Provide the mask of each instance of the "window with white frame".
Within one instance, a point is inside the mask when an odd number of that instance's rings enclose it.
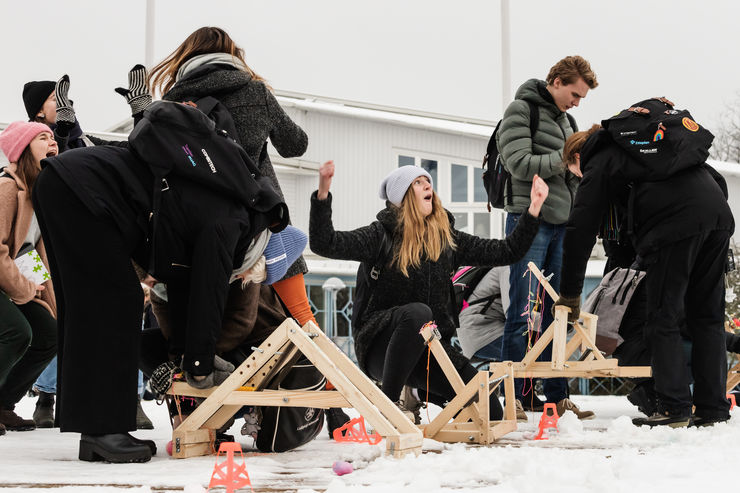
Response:
[[[482,179],[482,169],[479,163],[461,158],[454,158],[419,153],[418,151],[404,151],[398,150],[397,155],[398,166],[411,165],[419,166],[427,170],[433,178],[435,192],[439,195],[444,205],[454,215],[456,229],[484,238],[499,238],[503,236],[503,214],[499,211],[488,212],[486,205],[487,198]]]

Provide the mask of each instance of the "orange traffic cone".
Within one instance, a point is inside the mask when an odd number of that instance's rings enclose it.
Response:
[[[545,429],[553,429],[557,430],[557,422],[559,418],[555,403],[546,403],[539,423],[539,431],[537,435],[534,439],[537,440],[543,440],[548,439],[548,435],[544,435]],[[549,410],[552,414],[547,414]]]
[[[736,400],[736,397],[734,393],[727,393],[726,398],[730,401],[731,405],[730,410],[734,409],[734,406],[735,408],[737,404]]]
[[[368,435],[365,426],[364,418],[361,416],[351,420],[333,431],[333,437],[336,442],[356,442],[361,443],[366,442],[373,445],[379,443],[383,438],[375,431],[372,435]]]
[[[231,493],[248,485],[250,490],[254,491],[246,469],[242,452],[241,445],[235,442],[224,442],[220,444],[216,465],[214,467],[208,490],[220,486],[226,488],[226,493]],[[234,452],[239,452],[242,460],[242,464],[234,465]],[[219,463],[218,460],[222,453],[226,453],[226,460]]]

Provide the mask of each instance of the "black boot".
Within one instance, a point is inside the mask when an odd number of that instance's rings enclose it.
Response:
[[[340,408],[331,408],[326,411],[327,428],[329,435],[330,439],[333,439],[333,434],[334,430],[339,428],[345,424],[350,421],[351,418]]]
[[[33,419],[36,424],[36,427],[41,428],[54,428],[54,414],[55,394],[39,391],[39,395],[33,415]]]
[[[632,421],[635,426],[647,426],[651,427],[660,426],[667,426],[671,428],[680,428],[689,426],[691,419],[690,412],[675,412],[666,411],[662,412],[656,412],[649,417],[645,418],[634,418]]]
[[[152,429],[154,428],[153,424],[149,418],[145,413],[142,407],[140,398],[137,403],[136,421],[136,425],[137,429]]]
[[[156,455],[157,450],[155,442],[152,440],[140,439],[128,433],[131,440],[134,444],[146,445],[150,450],[152,456]]]
[[[652,383],[645,383],[635,387],[627,396],[628,401],[637,407],[639,411],[649,417],[653,415],[657,410],[657,395],[654,390]]]
[[[80,439],[79,454],[79,459],[85,461],[104,461],[115,463],[146,462],[150,460],[152,455],[150,447],[145,444],[134,443],[131,436],[126,433],[114,433],[116,434],[92,435],[82,434]]]

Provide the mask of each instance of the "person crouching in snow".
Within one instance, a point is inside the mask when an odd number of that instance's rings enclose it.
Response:
[[[424,324],[434,320],[441,333],[444,347],[464,381],[468,382],[478,374],[468,360],[448,344],[456,328],[450,309],[450,274],[460,265],[507,265],[520,259],[526,253],[538,231],[540,209],[549,192],[545,181],[535,175],[531,190],[531,204],[513,233],[503,240],[479,238],[454,229],[454,218],[443,207],[439,198],[433,190],[432,178],[422,167],[402,166],[390,173],[380,184],[380,198],[388,200],[386,208],[380,211],[372,224],[350,231],[335,231],[333,227],[330,188],[335,168],[332,160],[321,165],[318,190],[311,197],[309,240],[312,251],[329,258],[360,261],[370,264],[376,261],[384,235],[392,246],[392,254],[386,259],[358,326],[354,328],[356,354],[360,368],[371,377],[380,381],[383,393],[413,420],[413,415],[398,402],[404,384],[424,390],[428,387],[429,401],[442,406],[457,395],[434,358],[427,375],[424,338],[418,333]],[[500,402],[493,394],[490,399],[491,419],[501,419],[503,414]]]

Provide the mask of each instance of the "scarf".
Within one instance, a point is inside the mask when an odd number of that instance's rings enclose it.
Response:
[[[185,78],[196,69],[207,64],[224,64],[233,66],[242,71],[246,71],[246,66],[238,59],[227,53],[209,53],[196,56],[186,61],[179,69],[175,77],[176,82]]]

